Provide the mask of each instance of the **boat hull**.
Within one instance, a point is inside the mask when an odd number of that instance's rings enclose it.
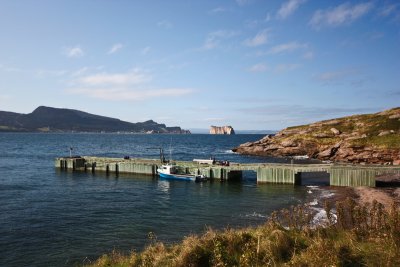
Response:
[[[162,172],[159,173],[160,178],[167,179],[179,180],[192,181],[196,181],[196,176],[190,175],[186,175],[170,174],[160,173]]]

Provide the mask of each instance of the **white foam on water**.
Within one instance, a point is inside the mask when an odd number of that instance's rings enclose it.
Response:
[[[324,191],[323,193],[322,191],[321,198],[329,198],[334,196],[336,194],[330,191]]]
[[[321,225],[327,223],[328,223],[327,213],[326,213],[325,209],[321,208],[311,208],[318,212],[314,216],[312,223],[315,225]],[[337,217],[336,214],[332,213],[333,222],[335,222],[337,221]]]
[[[314,206],[318,205],[318,201],[319,200],[315,199],[313,201],[308,203],[308,205],[313,206]]]
[[[245,217],[252,217],[261,218],[265,218],[269,217],[267,215],[263,215],[259,213],[254,212],[250,214],[246,214]]]
[[[311,194],[313,192],[310,190],[308,190],[307,193]]]
[[[327,215],[325,210],[321,208],[314,208],[317,212],[314,217],[312,222],[313,222],[314,225],[319,225],[324,223],[327,222]]]
[[[315,186],[309,185],[305,187],[313,189],[319,189],[319,186]]]

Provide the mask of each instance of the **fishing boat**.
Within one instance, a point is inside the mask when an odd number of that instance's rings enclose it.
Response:
[[[197,181],[195,182],[205,181],[207,178],[203,175],[183,174],[179,174],[178,172],[178,168],[176,165],[168,164],[167,165],[163,165],[157,169],[157,173],[158,173],[160,178],[167,179],[181,180],[190,181]]]

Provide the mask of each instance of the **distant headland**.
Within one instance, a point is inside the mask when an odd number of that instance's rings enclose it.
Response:
[[[190,130],[184,130],[177,126],[173,127],[168,127],[164,124],[160,124],[151,120],[136,123],[132,123],[113,118],[86,113],[78,110],[40,106],[31,113],[27,114],[13,113],[15,112],[0,111],[0,132],[98,132],[117,133],[115,132],[126,133],[150,133],[148,134],[161,133],[190,134]]]

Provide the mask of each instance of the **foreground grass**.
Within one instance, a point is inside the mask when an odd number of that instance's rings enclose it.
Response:
[[[140,253],[133,252],[129,255],[123,255],[115,251],[108,255],[104,255],[90,266],[257,266],[400,266],[400,212],[397,206],[392,206],[391,210],[385,210],[381,204],[375,202],[370,205],[363,206],[357,205],[351,198],[336,204],[336,216],[331,212],[331,208],[327,204],[325,208],[328,219],[325,224],[317,227],[313,224],[311,215],[308,210],[302,207],[296,207],[273,214],[269,221],[264,225],[258,227],[235,230],[230,228],[223,231],[215,231],[210,229],[200,236],[188,236],[181,243],[173,245],[166,245],[153,239],[151,244]]]

